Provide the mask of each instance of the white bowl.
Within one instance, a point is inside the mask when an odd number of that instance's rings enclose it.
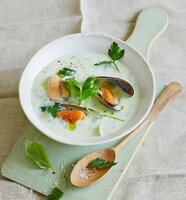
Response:
[[[145,118],[149,112],[153,104],[154,99],[155,95],[155,87],[154,76],[151,69],[149,65],[143,56],[135,49],[131,46],[125,42],[116,38],[105,36],[100,35],[82,34],[72,34],[58,39],[48,44],[39,50],[33,57],[28,64],[23,73],[20,81],[19,88],[19,96],[22,108],[24,112],[33,125],[39,129],[42,133],[55,140],[59,142],[68,144],[77,145],[93,145],[100,144],[115,140],[129,133],[141,123]],[[110,135],[104,137],[100,137],[92,138],[88,139],[66,138],[61,134],[55,132],[49,129],[40,121],[38,117],[35,113],[32,106],[31,99],[31,90],[34,79],[43,68],[52,61],[64,55],[75,55],[80,53],[89,52],[93,52],[103,54],[107,54],[107,50],[110,45],[113,41],[116,41],[122,49],[125,49],[125,55],[124,62],[130,69],[134,75],[136,79],[141,92],[141,101],[139,106],[134,116],[123,128],[116,132]]]

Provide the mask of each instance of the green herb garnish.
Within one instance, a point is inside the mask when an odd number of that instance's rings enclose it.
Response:
[[[41,109],[42,112],[46,112],[46,111],[51,114],[55,119],[57,115],[57,112],[61,110],[61,108],[60,103],[58,103],[54,102],[56,103],[52,106],[42,106]]]
[[[57,72],[57,75],[62,78],[66,76],[73,76],[76,72],[76,71],[69,68],[64,68],[60,70]]]
[[[53,171],[54,173],[54,170],[48,158],[48,156],[44,148],[41,144],[37,143],[34,142],[30,140],[26,140],[25,145],[25,150],[28,157],[39,167],[43,169],[47,169],[51,168]]]
[[[113,60],[107,61],[103,61],[99,63],[94,64],[96,65],[109,64],[113,64],[117,70],[118,72],[119,70],[117,66],[115,61],[121,59],[124,55],[125,51],[124,49],[122,50],[121,51],[117,43],[115,42],[113,42],[110,48],[109,50],[108,48],[108,53],[109,57]]]
[[[91,162],[88,166],[88,168],[109,168],[117,164],[118,163],[115,163],[111,161],[106,162],[106,161],[100,158],[97,158]]]
[[[101,94],[101,92],[99,88],[98,88],[94,85],[97,79],[96,77],[89,77],[84,83],[82,88],[82,92],[81,99],[83,101],[87,100],[88,98],[95,95],[96,94]]]
[[[51,195],[50,193],[47,197],[47,200],[58,200],[63,196],[63,192],[56,187],[52,190]]]
[[[67,86],[70,90],[70,92],[76,94],[81,95],[82,91],[82,87],[80,83],[76,79],[72,78],[69,78],[65,80],[65,85],[67,85]]]
[[[81,84],[76,79],[72,78],[67,79],[65,80],[65,84],[67,84],[67,88],[68,87],[72,89],[73,87],[73,90],[71,90],[72,93],[79,94],[80,102],[81,103],[85,104],[85,102],[84,101],[88,99],[90,97],[98,93],[100,94],[101,92],[98,88],[94,86],[94,84],[97,78],[95,77],[89,77],[84,83],[82,87]]]

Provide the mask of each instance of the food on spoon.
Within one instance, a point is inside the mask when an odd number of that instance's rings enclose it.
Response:
[[[57,111],[57,116],[61,119],[62,119],[71,123],[74,124],[79,120],[84,120],[86,116],[86,115],[83,111],[77,110],[62,110],[58,112]]]
[[[116,163],[112,161],[104,161],[106,160],[99,158],[97,158],[93,160],[88,166],[88,168],[109,168],[117,164],[118,163]]]

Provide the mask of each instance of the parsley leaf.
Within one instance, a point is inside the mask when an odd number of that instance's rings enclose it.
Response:
[[[87,78],[87,79],[84,83],[82,89],[82,93],[81,97],[82,101],[83,101],[96,94],[101,94],[100,88],[99,90],[97,87],[94,86],[94,85],[97,79],[97,78],[92,76],[92,77]]]
[[[46,112],[46,111],[51,114],[55,119],[57,115],[57,112],[61,110],[61,108],[60,103],[58,103],[54,102],[56,103],[52,106],[42,106],[41,109],[42,112]]]
[[[82,96],[83,97],[81,97],[83,101],[96,94],[101,94],[101,90],[95,87],[91,88],[89,88],[84,91],[83,90]]]
[[[81,84],[76,79],[72,78],[66,79],[65,82],[68,86],[70,89],[71,87],[71,92],[75,93],[80,95],[80,100],[81,102],[98,93],[100,94],[101,91],[97,88],[94,85],[94,84],[97,79],[96,77],[89,77],[84,83],[82,88]]]
[[[97,158],[91,162],[88,166],[88,168],[108,168],[113,166],[117,164],[118,163],[115,163],[111,161],[106,162],[106,161],[100,158]]]
[[[118,72],[119,70],[118,68],[115,61],[120,59],[124,56],[125,52],[124,48],[123,50],[120,50],[120,49],[117,43],[115,42],[113,42],[110,48],[109,50],[108,48],[108,53],[109,57],[113,60],[109,61],[103,61],[99,63],[94,64],[96,65],[109,64],[113,64],[117,70]]]
[[[44,148],[41,144],[37,143],[34,142],[30,140],[26,140],[25,145],[25,150],[28,157],[38,166],[43,169],[47,169],[51,168],[53,171],[54,173],[54,170],[48,158],[48,156]]]
[[[63,196],[63,192],[56,187],[52,190],[51,195],[50,193],[47,197],[47,200],[58,200]]]
[[[47,108],[46,106],[42,106],[41,109],[42,112],[45,112]]]
[[[108,54],[113,61],[115,61],[121,59],[124,55],[125,50],[120,50],[120,49],[117,43],[115,42],[113,42],[110,49],[108,49]]]
[[[57,72],[57,75],[62,78],[66,76],[73,76],[76,72],[76,71],[69,68],[64,68],[60,70]]]
[[[95,82],[97,79],[96,77],[92,76],[90,77],[88,77],[84,83],[83,86],[82,90],[85,91],[85,90],[93,87]]]
[[[72,78],[69,78],[65,80],[65,83],[67,86],[71,91],[71,93],[75,93],[81,95],[82,91],[82,87],[80,83],[76,79]]]

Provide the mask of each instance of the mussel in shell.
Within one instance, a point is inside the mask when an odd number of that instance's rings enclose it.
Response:
[[[119,86],[117,87],[121,88],[122,91],[126,93],[131,97],[134,95],[134,90],[131,84],[124,80],[120,78],[112,77],[98,76],[97,79],[99,80],[103,80],[113,83],[113,84]]]
[[[102,94],[97,94],[96,96],[100,101],[105,106],[117,111],[121,110],[122,108],[116,101],[116,100],[111,90],[105,87],[102,87],[101,90]],[[122,79],[114,77],[108,77],[100,76],[96,78],[99,80],[104,80],[112,83],[120,88],[123,92],[127,93],[130,97],[134,95],[134,90],[130,83]]]
[[[56,75],[52,75],[48,80],[47,85],[47,91],[48,97],[52,100],[56,101],[60,101],[64,99],[62,98],[67,98],[69,97],[69,93],[67,89],[66,89],[63,81],[60,77]]]

